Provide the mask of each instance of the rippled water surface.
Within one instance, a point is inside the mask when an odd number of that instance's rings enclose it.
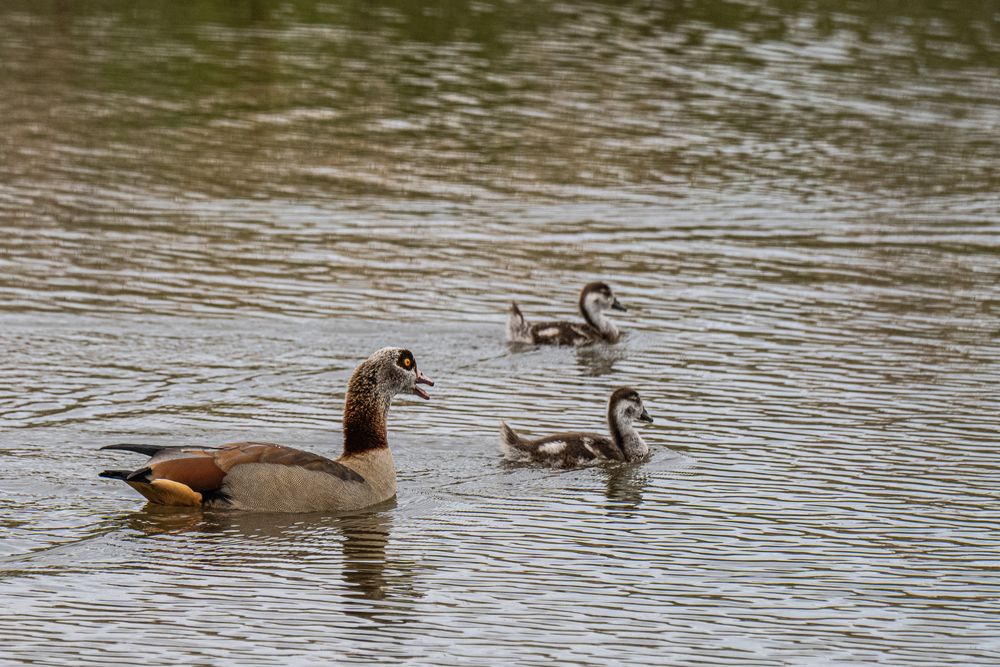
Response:
[[[651,3],[110,2],[10,2],[0,12],[0,662],[66,664],[299,664],[552,665],[999,664],[1000,658],[1000,6],[997,2],[714,1]],[[395,503],[355,516],[242,514],[157,510],[96,472],[140,459],[95,449],[111,442],[218,444],[252,437],[337,456],[344,386],[358,360],[389,344],[408,346],[436,384],[431,402],[399,399],[389,420],[400,485]],[[602,428],[605,397],[623,383],[637,387],[657,422],[644,430],[655,456],[641,465],[554,470],[503,464],[496,449],[499,418],[528,433]],[[515,297],[530,318],[573,317],[576,291],[597,277],[610,281],[630,311],[616,318],[628,337],[613,348],[510,350],[503,341],[504,308]]]

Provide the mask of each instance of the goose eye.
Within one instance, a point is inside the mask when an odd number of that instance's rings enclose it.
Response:
[[[413,363],[411,358],[407,357],[408,358],[404,358],[403,363],[404,367],[408,369],[412,366],[412,362]]]

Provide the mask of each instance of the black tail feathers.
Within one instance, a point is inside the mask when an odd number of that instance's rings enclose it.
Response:
[[[125,443],[105,445],[99,449],[104,450],[115,450],[128,451],[146,455],[151,457],[165,448],[161,446]]]
[[[132,471],[126,470],[106,470],[99,473],[99,477],[105,478],[125,480],[127,479],[128,475],[130,475]]]
[[[137,470],[106,470],[98,474],[100,477],[123,480],[129,482],[151,482],[151,470],[148,466]]]

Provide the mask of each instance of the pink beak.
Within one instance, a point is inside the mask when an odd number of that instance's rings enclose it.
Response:
[[[428,377],[422,374],[418,368],[416,371],[416,378],[415,385],[413,389],[413,393],[426,400],[429,400],[430,396],[428,393],[417,385],[422,384],[433,386],[434,382]]]

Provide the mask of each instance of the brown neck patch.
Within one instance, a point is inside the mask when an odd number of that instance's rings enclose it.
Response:
[[[375,449],[388,447],[384,399],[378,391],[377,382],[374,369],[363,364],[356,369],[349,382],[345,403],[343,423],[344,441],[344,456],[356,454]]]

